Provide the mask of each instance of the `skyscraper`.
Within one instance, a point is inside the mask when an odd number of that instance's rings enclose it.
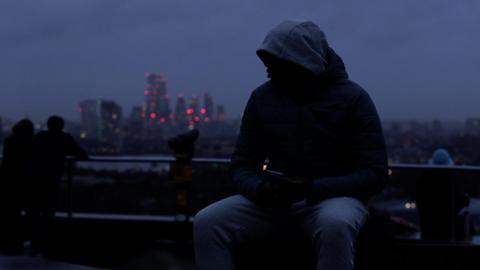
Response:
[[[177,128],[180,132],[185,130],[188,126],[189,122],[187,114],[187,111],[185,99],[183,95],[179,94],[177,97],[177,102],[176,102],[174,118],[175,120],[175,124]]]
[[[80,139],[98,140],[99,136],[99,126],[98,128],[99,122],[99,102],[96,100],[90,99],[82,101],[79,105],[82,125],[82,131],[80,135]]]
[[[105,143],[109,142],[119,146],[121,142],[121,135],[122,113],[122,108],[116,103],[112,101],[100,100],[99,103],[100,110],[100,114],[99,133],[99,140]]]
[[[128,118],[128,121],[133,121],[138,122],[142,120],[143,118],[143,108],[140,106],[134,106],[132,109]]]
[[[157,126],[161,124],[165,124],[169,122],[171,117],[171,112],[169,104],[169,98],[167,94],[167,81],[162,74],[152,73],[148,72],[146,75],[146,83],[144,93],[145,98],[144,107],[143,107],[147,125],[149,127],[153,127]]]
[[[220,106],[217,106],[216,119],[219,123],[223,123],[225,120],[225,111],[223,106],[222,105],[218,105]]]
[[[87,139],[97,141],[104,143],[112,143],[119,146],[121,137],[122,108],[113,101],[103,100],[95,100],[87,100],[80,102],[80,109],[82,124],[82,131],[80,135],[81,139]]]
[[[195,127],[201,119],[200,116],[201,115],[199,105],[199,100],[198,96],[194,95],[193,94],[189,100],[189,102],[188,107],[186,111],[189,119],[189,128],[191,129]]]
[[[214,113],[214,102],[212,97],[207,93],[205,93],[204,96],[204,106],[201,110],[202,115],[203,119],[204,122],[207,123],[212,122],[215,111]]]

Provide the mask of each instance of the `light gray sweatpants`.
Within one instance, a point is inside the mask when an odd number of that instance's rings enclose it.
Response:
[[[365,221],[367,214],[366,206],[357,199],[346,197],[340,197],[324,200],[314,205],[308,205],[304,201],[296,203],[289,208],[278,209],[261,207],[240,195],[235,195],[219,201],[201,210],[194,219],[194,241],[197,269],[202,270],[234,270],[232,250],[235,244],[252,242],[273,234],[279,237],[289,232],[292,225],[297,226],[300,231],[308,236],[316,250],[317,258],[317,270],[353,270],[354,250],[353,246],[359,231]]]

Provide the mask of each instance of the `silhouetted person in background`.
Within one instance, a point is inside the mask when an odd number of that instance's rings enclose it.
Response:
[[[34,248],[41,250],[45,247],[45,242],[50,235],[49,230],[51,226],[55,212],[59,195],[60,181],[65,168],[66,156],[73,156],[80,160],[89,158],[87,154],[75,141],[71,135],[63,131],[64,125],[64,121],[61,117],[55,116],[51,116],[47,122],[47,126],[48,130],[39,132],[35,137],[33,146],[32,171],[34,179],[30,195],[31,200],[28,208],[27,215],[31,220],[33,228],[33,240]]]
[[[433,152],[431,159],[429,160],[429,164],[433,165],[437,165],[450,166],[455,165],[453,159],[452,159],[450,154],[446,149],[440,148]]]
[[[265,63],[270,80],[253,91],[246,106],[236,147],[232,156],[231,177],[240,194],[217,202],[200,211],[194,220],[194,237],[197,267],[201,270],[230,270],[235,268],[235,251],[238,245],[253,244],[261,239],[284,237],[297,229],[310,240],[317,256],[317,270],[353,270],[354,242],[367,217],[366,200],[383,189],[387,179],[387,155],[380,121],[374,105],[367,92],[349,79],[342,60],[328,44],[325,34],[312,22],[285,21],[270,31],[256,54]],[[269,171],[261,171],[267,158]],[[298,247],[290,246],[284,248],[293,249]]]
[[[416,184],[417,202],[422,239],[432,241],[468,240],[470,236],[470,225],[468,209],[470,202],[468,194],[461,190],[461,182],[456,181],[455,173],[451,170],[433,170],[429,171],[425,171],[423,179]],[[447,149],[439,148],[433,152],[432,156],[428,163],[431,165],[448,167],[456,165]]]
[[[0,178],[0,196],[1,234],[2,244],[4,244],[3,251],[6,253],[18,254],[23,252],[23,238],[21,222],[21,212],[25,206],[26,194],[29,183],[28,172],[32,154],[32,149],[34,134],[34,125],[29,119],[23,119],[14,125],[11,135],[5,139],[3,152],[2,175]]]

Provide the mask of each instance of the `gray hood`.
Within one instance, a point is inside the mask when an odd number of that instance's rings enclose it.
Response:
[[[312,22],[308,22],[285,21],[274,28],[268,33],[262,44],[257,51],[258,56],[260,51],[266,52],[280,59],[292,62],[305,68],[317,75],[319,75],[325,71],[327,67],[327,53],[329,49],[325,34],[317,25]]]

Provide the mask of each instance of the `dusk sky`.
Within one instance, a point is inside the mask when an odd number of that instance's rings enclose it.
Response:
[[[115,100],[124,107],[125,114],[129,113],[132,106],[142,104],[145,71],[163,72],[169,80],[168,89],[173,98],[178,93],[188,94],[210,92],[217,102],[225,105],[229,116],[234,117],[240,115],[251,91],[266,79],[263,66],[254,53],[268,31],[284,19],[310,20],[318,24],[326,33],[331,45],[344,59],[351,78],[363,86],[371,95],[383,120],[435,119],[462,120],[468,117],[480,117],[480,2],[476,0],[379,0],[357,1],[330,0],[326,1],[256,0],[229,1],[225,0],[192,1],[180,0],[29,0],[1,0],[0,8],[0,115],[15,120],[26,115],[39,121],[52,114],[58,114],[73,120],[79,120],[78,104],[82,99],[97,98]]]

